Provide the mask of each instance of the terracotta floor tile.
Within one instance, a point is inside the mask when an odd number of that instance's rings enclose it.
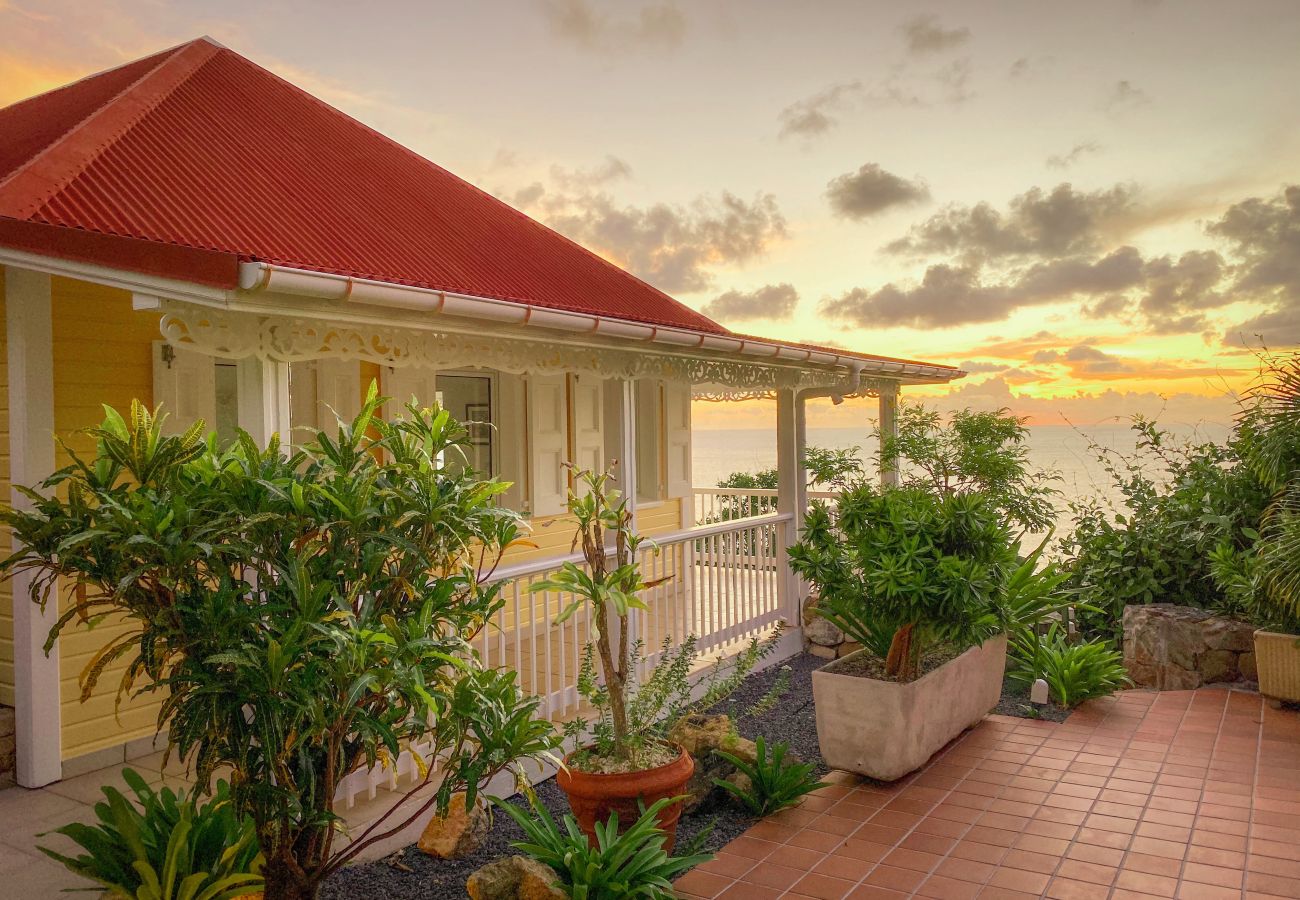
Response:
[[[792,893],[821,900],[841,900],[854,888],[854,882],[847,880],[819,874],[807,874],[790,889]]]
[[[753,867],[739,879],[742,883],[771,888],[781,891],[786,890],[807,874],[806,870],[776,864],[769,861],[764,861]]]
[[[894,890],[906,892],[914,891],[927,877],[925,873],[909,869],[895,867],[882,864],[878,866],[867,876],[865,883]]]
[[[1257,694],[1210,688],[1195,691],[1130,691],[1081,705],[1063,725],[992,715],[942,750],[924,771],[887,786],[837,772],[827,776],[832,786],[756,826],[678,883],[682,895],[694,898],[825,900],[919,897],[956,900],[1048,897],[1056,900],[1151,900],[1158,897],[1191,900],[1300,898],[1300,718],[1292,711],[1268,711]]]

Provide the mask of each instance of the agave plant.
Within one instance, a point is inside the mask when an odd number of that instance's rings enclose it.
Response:
[[[533,816],[513,805],[496,798],[492,801],[513,819],[526,834],[527,840],[511,843],[514,847],[555,870],[560,878],[559,888],[574,900],[612,900],[616,898],[641,898],[659,900],[674,897],[670,880],[688,869],[712,858],[712,854],[698,851],[705,832],[683,856],[672,856],[664,849],[665,835],[658,825],[658,816],[661,810],[685,798],[675,797],[660,799],[645,810],[636,822],[620,835],[617,813],[612,813],[608,821],[596,823],[596,846],[592,846],[572,815],[564,814],[561,827],[546,808],[534,799],[531,803]]]
[[[96,804],[97,826],[74,822],[52,832],[69,838],[87,852],[71,857],[40,846],[39,850],[75,873],[106,887],[110,895],[138,900],[229,900],[260,891],[263,881],[260,871],[262,862],[252,821],[236,814],[226,782],[218,782],[212,799],[200,805],[197,792],[154,791],[134,770],[125,769],[122,777],[139,803],[138,807],[116,788],[106,786],[102,789],[107,801]]]
[[[715,750],[716,754],[729,762],[750,780],[750,787],[746,789],[730,781],[714,779],[714,784],[732,794],[757,816],[766,816],[793,805],[803,796],[827,785],[813,776],[816,766],[811,763],[787,762],[788,744],[776,743],[769,754],[765,739],[761,736],[756,739],[756,758],[752,764],[727,751]]]

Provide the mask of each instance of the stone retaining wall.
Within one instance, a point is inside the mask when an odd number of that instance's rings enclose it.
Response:
[[[804,600],[803,613],[804,645],[806,651],[827,660],[833,660],[861,649],[861,645],[854,641],[850,641],[839,628],[816,614],[817,594],[811,594]]]
[[[1209,683],[1255,681],[1257,677],[1253,639],[1254,625],[1214,615],[1202,609],[1164,604],[1126,606],[1123,617],[1124,663],[1136,686],[1168,690],[1193,689]]]

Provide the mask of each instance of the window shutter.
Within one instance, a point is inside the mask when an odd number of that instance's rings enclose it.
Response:
[[[572,375],[570,385],[570,394],[572,403],[571,418],[573,430],[573,461],[577,466],[600,473],[605,467],[605,452],[603,423],[604,415],[603,380],[589,375]]]
[[[432,369],[409,366],[384,369],[382,379],[382,395],[391,398],[385,405],[385,418],[394,418],[406,416],[405,408],[412,397],[416,398],[422,407],[433,407],[437,400],[436,371]]]
[[[355,361],[321,359],[316,362],[316,373],[317,427],[330,434],[336,434],[338,419],[349,422],[360,412],[360,364]]]
[[[567,476],[563,465],[566,459],[567,416],[565,375],[533,375],[527,380],[531,503],[532,514],[536,516],[553,515],[562,512],[567,498]]]
[[[665,435],[667,482],[667,492],[669,497],[690,497],[692,493],[692,466],[691,411],[692,389],[690,383],[665,383]]]
[[[154,341],[153,346],[153,400],[156,407],[159,403],[167,415],[163,430],[169,434],[181,434],[197,420],[203,419],[209,432],[216,428],[216,403],[215,362],[213,358],[182,346],[171,345],[164,341]]]

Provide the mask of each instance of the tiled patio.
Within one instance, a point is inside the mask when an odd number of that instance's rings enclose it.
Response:
[[[1060,725],[993,715],[953,743],[917,774],[892,786],[879,786],[842,773],[804,803],[754,826],[708,863],[683,876],[677,886],[683,897],[764,900],[778,897],[823,900],[918,897],[964,900],[968,898],[1186,898],[1300,898],[1300,714],[1269,709],[1257,694],[1220,689],[1179,692],[1128,692],[1086,705]]]

